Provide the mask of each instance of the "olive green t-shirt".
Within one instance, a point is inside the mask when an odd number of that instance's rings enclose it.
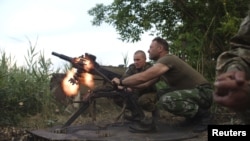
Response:
[[[165,56],[159,59],[156,63],[160,63],[165,65],[169,67],[169,70],[162,75],[162,76],[166,82],[169,86],[175,89],[191,89],[197,86],[197,85],[204,84],[208,83],[208,82],[199,72],[194,69],[188,64],[182,60],[178,57],[174,55],[165,55]]]

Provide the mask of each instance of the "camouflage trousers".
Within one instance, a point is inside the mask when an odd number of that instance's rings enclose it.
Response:
[[[157,96],[156,92],[149,92],[151,93],[146,93],[142,95],[138,98],[138,103],[142,108],[144,110],[150,112],[154,111],[156,108],[156,103],[158,99],[157,100]]]
[[[213,101],[212,97],[213,89],[209,86],[204,85],[204,86],[201,85],[194,88],[195,89],[180,90],[176,90],[169,92],[163,94],[159,99],[159,100],[156,105],[160,108],[158,109],[163,109],[175,115],[180,116],[187,118],[191,118],[195,116],[198,111],[199,108],[205,109],[209,109],[211,106]]]
[[[136,93],[134,93],[132,98],[134,98],[140,108],[141,108],[146,111],[150,112],[154,111],[156,107],[157,97],[156,92],[150,92],[148,93],[147,93],[139,95]],[[124,102],[124,99],[120,98],[115,98],[114,101],[118,106],[122,107],[122,103]],[[129,101],[126,102],[127,106],[126,108],[133,111],[134,109],[133,104]]]

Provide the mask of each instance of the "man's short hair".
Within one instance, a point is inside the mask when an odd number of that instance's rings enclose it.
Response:
[[[160,37],[157,37],[155,38],[151,41],[156,41],[158,43],[163,46],[166,51],[169,51],[169,43],[168,45],[167,41]]]
[[[137,50],[134,54],[134,55],[139,53],[143,54],[143,55],[145,58],[146,60],[146,53],[142,50]]]

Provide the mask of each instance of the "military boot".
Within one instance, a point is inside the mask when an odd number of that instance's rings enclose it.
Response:
[[[152,119],[154,118],[148,119],[144,118],[144,119],[138,122],[136,122],[129,126],[130,129],[129,130],[130,132],[135,133],[152,133],[157,131],[156,122],[156,121]]]
[[[202,132],[207,130],[207,127],[208,125],[213,123],[213,117],[210,111],[208,110],[210,109],[205,109],[199,108],[199,109],[196,115],[191,120],[194,125],[193,130],[193,132]]]
[[[144,119],[145,116],[144,113],[137,112],[135,111],[131,111],[131,115],[127,115],[127,114],[124,115],[124,119],[128,120],[129,121],[142,121],[140,120]]]
[[[157,130],[157,124],[160,117],[160,113],[158,109],[154,109],[156,110],[152,111],[152,117],[151,119],[147,119],[145,118],[142,120],[128,127],[130,127],[130,130],[129,131],[133,133],[149,133],[156,132]]]
[[[124,119],[128,120],[129,121],[133,121],[137,122],[140,121],[145,118],[145,115],[143,110],[139,107],[135,108],[131,106],[129,106],[125,109],[127,109],[132,113],[130,115],[125,113],[124,115]]]

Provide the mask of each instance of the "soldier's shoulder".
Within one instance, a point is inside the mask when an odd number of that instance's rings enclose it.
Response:
[[[132,69],[136,68],[135,65],[136,64],[130,64],[128,67],[128,69]]]
[[[130,64],[127,68],[125,72],[126,74],[130,73],[136,69],[135,65],[134,64]]]
[[[154,65],[150,62],[146,62],[145,68],[149,68],[150,67]]]
[[[151,66],[154,64],[151,62],[146,62],[146,65]]]

